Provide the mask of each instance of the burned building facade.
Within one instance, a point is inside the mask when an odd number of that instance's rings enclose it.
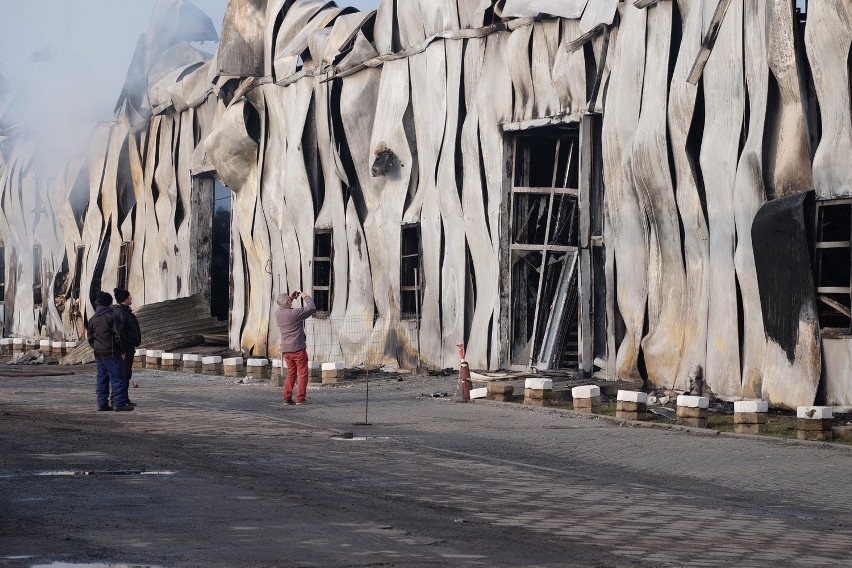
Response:
[[[91,291],[125,284],[139,305],[200,293],[229,325],[229,344],[247,354],[277,356],[273,301],[278,292],[304,289],[316,298],[319,309],[308,336],[336,338],[311,348],[314,359],[363,363],[363,341],[348,341],[341,328],[359,326],[378,347],[372,362],[450,367],[461,343],[473,368],[572,368],[682,389],[700,372],[708,390],[720,397],[766,398],[775,405],[852,404],[852,313],[850,309],[850,247],[852,224],[852,112],[849,107],[852,7],[847,0],[812,0],[803,15],[792,0],[694,2],[690,0],[382,0],[377,11],[363,13],[320,0],[229,0],[215,57],[191,46],[216,34],[210,21],[187,1],[169,0],[158,4],[149,32],[140,39],[113,124],[99,128],[87,153],[50,178],[30,167],[33,145],[10,130],[0,132],[1,221],[5,334],[75,339],[92,308]]]

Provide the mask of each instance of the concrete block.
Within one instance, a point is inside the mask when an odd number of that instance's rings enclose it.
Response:
[[[227,376],[243,376],[246,372],[245,360],[241,357],[235,357],[233,358],[225,358],[222,362],[222,371]]]
[[[552,398],[552,389],[535,389],[525,388],[524,393],[524,399],[535,399],[539,400]]]
[[[321,367],[321,376],[323,384],[331,384],[336,383],[345,379],[345,371],[344,364],[340,362],[329,362],[327,363],[323,363]]]
[[[768,412],[768,402],[764,400],[750,400],[746,401],[734,401],[734,413],[764,413]]]
[[[17,338],[13,338],[13,342],[12,346],[14,351],[23,351],[25,348],[25,339],[16,337]]]
[[[470,399],[482,399],[486,398],[487,394],[487,387],[483,387],[470,390]]]
[[[49,354],[52,350],[51,340],[47,339],[48,340],[40,340],[39,343],[39,350],[43,353]]]
[[[852,442],[852,426],[840,426],[832,428],[834,435],[837,439],[849,442]]]
[[[553,380],[545,378],[534,377],[532,378],[527,378],[525,381],[525,389],[540,390],[552,390],[553,384]]]
[[[39,341],[36,340],[31,338],[27,338],[24,342],[24,346],[25,350],[29,351],[30,350],[34,350],[39,348]]]
[[[146,350],[146,352],[144,364],[145,368],[160,368],[161,363],[161,359],[163,352],[162,350]]]
[[[617,400],[616,405],[616,411],[631,412],[642,412],[644,413],[647,409],[647,404],[639,402],[634,402],[623,400]]]
[[[159,368],[163,351],[161,350],[156,350],[148,349],[145,354],[144,367],[149,368]]]
[[[496,382],[489,382],[486,387],[489,394],[509,395],[513,394],[514,389],[513,385],[504,383]]]
[[[797,421],[797,429],[800,431],[831,431],[833,427],[833,418],[814,419],[798,418]]]
[[[637,391],[619,390],[617,394],[617,401],[631,402],[634,403],[647,404],[648,400],[648,396],[647,393]]]
[[[221,374],[223,369],[221,356],[208,356],[202,358],[202,372],[206,374]]]
[[[309,361],[309,383],[322,383],[322,363],[315,361]],[[285,366],[286,368],[286,361]]]
[[[176,353],[163,353],[161,356],[161,368],[167,370],[175,370],[181,366],[181,355]]]
[[[575,410],[580,410],[599,409],[601,405],[601,399],[600,395],[595,397],[587,398],[573,398],[573,406]]]
[[[678,416],[676,421],[677,425],[694,427],[701,428],[707,428],[707,418],[699,418]]]
[[[797,418],[804,419],[822,419],[833,418],[833,410],[831,406],[799,406],[797,409]]]
[[[203,356],[196,354],[184,354],[182,357],[183,370],[187,372],[197,373],[203,371]]]
[[[67,341],[69,342],[65,342],[65,349],[69,351],[76,348],[78,345],[78,343],[74,341]]]
[[[246,360],[246,365],[245,369],[248,377],[255,379],[269,379],[271,376],[271,368],[269,364],[269,360],[264,358],[250,358]]]
[[[55,356],[59,356],[63,355],[67,352],[64,347],[64,342],[60,341],[51,341],[50,348],[50,353]]]
[[[533,398],[529,398],[525,397],[523,403],[523,404],[528,406],[543,407],[551,407],[551,400],[548,398],[539,399]]]
[[[510,394],[507,395],[501,394],[488,393],[486,397],[489,401],[490,400],[505,402],[510,402],[514,400],[514,396]]]
[[[768,414],[765,412],[734,412],[734,424],[766,424],[768,421]]]
[[[735,432],[741,434],[750,434],[754,435],[758,434],[762,434],[766,432],[767,426],[765,423],[735,423]]]
[[[616,418],[629,420],[633,420],[640,421],[645,420],[646,416],[646,411],[636,411],[616,410]]]
[[[709,408],[709,398],[705,397],[688,395],[679,395],[677,398],[677,407],[697,408],[701,408],[705,409]]]
[[[708,408],[691,407],[683,406],[678,406],[676,411],[677,417],[689,418],[706,419],[708,416]]]
[[[583,385],[579,386],[573,387],[571,391],[573,399],[591,399],[596,398],[600,399],[601,395],[600,387],[593,385]]]
[[[827,441],[831,440],[833,436],[833,432],[830,430],[826,431],[798,430],[797,433],[797,439],[801,440],[816,441]]]

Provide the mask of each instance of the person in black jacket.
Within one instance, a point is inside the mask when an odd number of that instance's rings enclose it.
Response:
[[[123,376],[122,359],[123,348],[121,344],[122,329],[121,324],[110,307],[112,303],[112,296],[104,292],[98,292],[96,296],[97,309],[88,322],[88,342],[93,349],[97,365],[97,383],[96,392],[99,411],[113,410],[118,411],[130,411],[134,408],[127,404],[127,393]],[[108,404],[110,385],[112,389],[114,406]]]
[[[123,349],[122,358],[125,387],[128,393],[127,404],[135,407],[135,403],[131,402],[129,398],[129,389],[135,353],[135,349],[141,344],[141,331],[138,320],[132,310],[132,297],[128,290],[116,288],[114,292],[115,304],[112,309],[117,319],[121,321],[122,335],[121,341]]]

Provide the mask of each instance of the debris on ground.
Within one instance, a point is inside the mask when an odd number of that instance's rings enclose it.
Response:
[[[416,398],[444,398],[450,396],[449,393],[445,392],[435,392],[430,394],[426,393],[422,393]]]
[[[677,414],[675,410],[669,408],[663,407],[648,407],[647,411],[665,418],[673,420],[677,420]]]
[[[29,350],[15,355],[9,362],[9,364],[16,365],[39,365],[45,363],[45,358],[43,353],[38,350]]]

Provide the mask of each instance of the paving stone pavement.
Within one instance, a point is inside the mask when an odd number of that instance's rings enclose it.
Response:
[[[352,475],[335,481],[335,490],[365,491],[380,488],[388,499],[454,510],[459,522],[520,529],[587,546],[599,547],[634,566],[852,566],[852,447],[747,437],[698,435],[678,429],[624,427],[612,422],[550,409],[481,401],[461,405],[453,396],[456,380],[450,377],[410,377],[309,387],[307,406],[283,407],[279,388],[264,384],[236,384],[234,379],[145,370],[133,376],[142,385],[130,394],[139,405],[134,413],[120,413],[123,427],[142,433],[185,436],[188,446],[214,454],[219,438],[242,439],[246,445],[268,443],[270,439],[334,441],[308,460],[286,455],[269,458],[291,466],[347,463]],[[69,415],[87,416],[93,411],[93,377],[0,380],[2,405],[52,408],[60,391]],[[258,460],[252,452],[227,455],[229,460]],[[352,530],[383,530],[388,528],[364,526]],[[346,432],[354,434],[352,440],[337,437]],[[451,396],[434,398],[430,394],[445,392]]]

